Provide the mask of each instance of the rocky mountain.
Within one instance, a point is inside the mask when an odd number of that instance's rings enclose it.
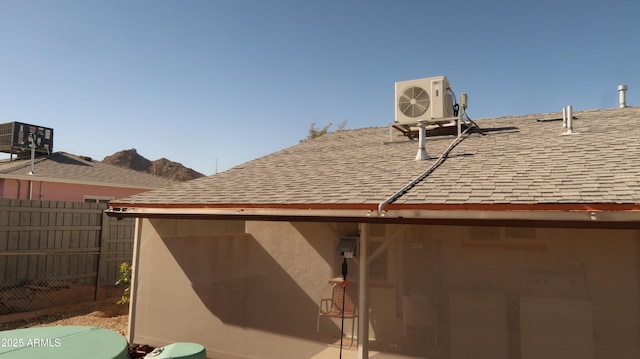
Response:
[[[171,179],[181,181],[186,181],[197,178],[204,177],[205,175],[186,167],[179,163],[163,158],[157,160],[151,161],[137,153],[137,150],[134,148],[117,152],[112,155],[105,157],[101,162],[117,166],[144,172]]]

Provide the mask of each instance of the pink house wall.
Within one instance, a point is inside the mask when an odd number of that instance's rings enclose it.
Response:
[[[105,186],[74,184],[50,182],[34,181],[10,179],[2,179],[0,182],[0,192],[3,198],[18,199],[50,200],[84,202],[85,196],[100,197],[104,197],[116,199],[125,197],[150,190],[149,189],[131,188],[124,188]]]

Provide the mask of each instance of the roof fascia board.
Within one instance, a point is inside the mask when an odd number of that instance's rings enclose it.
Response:
[[[162,187],[134,185],[131,185],[120,183],[103,182],[97,181],[75,180],[64,179],[49,177],[42,177],[36,174],[32,175],[22,175],[4,174],[0,174],[0,179],[10,179],[30,181],[51,182],[68,184],[89,185],[110,187],[154,190]]]
[[[375,209],[329,209],[261,208],[240,207],[232,208],[169,208],[147,207],[117,207],[111,206],[107,212],[110,216],[121,217],[183,217],[198,218],[215,217],[238,218],[260,220],[288,220],[292,221],[310,219],[308,218],[370,222],[403,222],[438,221],[548,221],[571,222],[637,222],[640,229],[640,209],[625,211],[586,210],[581,211],[545,210],[516,210],[506,211],[484,210],[427,210],[423,209],[389,210],[379,217]]]

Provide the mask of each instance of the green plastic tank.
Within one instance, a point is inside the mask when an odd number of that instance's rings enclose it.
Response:
[[[101,328],[81,326],[51,326],[2,331],[0,331],[0,359],[84,359],[88,358],[99,359],[129,359],[127,340],[121,335],[113,331]]]
[[[194,343],[182,342],[176,343],[161,347],[155,349],[144,357],[146,359],[206,359],[206,351],[203,345]]]

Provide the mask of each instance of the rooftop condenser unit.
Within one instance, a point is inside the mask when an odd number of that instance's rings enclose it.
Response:
[[[454,117],[454,100],[448,80],[445,76],[434,77],[398,82],[395,85],[395,123],[415,123],[419,121],[442,119]]]
[[[10,153],[11,155],[16,154],[20,157],[28,155],[32,148],[39,154],[50,154],[53,150],[53,129],[19,122],[12,122],[8,123],[0,124],[0,152]]]

